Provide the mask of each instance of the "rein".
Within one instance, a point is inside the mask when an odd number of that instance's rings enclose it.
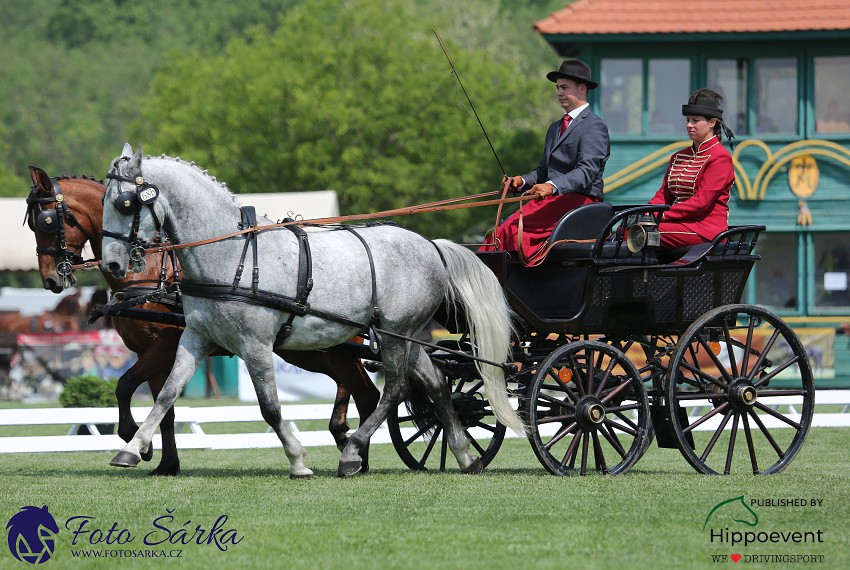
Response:
[[[264,226],[242,229],[232,233],[204,240],[182,244],[165,243],[161,246],[145,248],[144,253],[164,252],[199,246],[222,241],[251,232],[258,233],[262,231],[278,228],[283,228],[294,225],[303,225],[312,226],[340,224],[351,221],[358,221],[382,218],[393,216],[442,211],[511,203],[525,201],[533,198],[533,196],[523,196],[512,198],[493,199],[461,204],[454,204],[454,202],[480,197],[498,194],[498,192],[489,192],[471,196],[451,199],[425,204],[400,208],[367,214],[321,218],[306,220],[292,220]],[[127,240],[126,236],[118,236],[117,239]],[[111,233],[109,237],[117,237]]]

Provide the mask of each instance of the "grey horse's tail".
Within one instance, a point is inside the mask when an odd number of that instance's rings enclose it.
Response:
[[[511,334],[510,310],[505,299],[504,293],[495,276],[470,250],[446,240],[435,240],[434,242],[443,258],[449,277],[449,284],[446,295],[450,306],[458,302],[463,306],[474,354],[479,357],[495,362],[508,362],[511,354],[510,338]],[[520,436],[525,433],[525,428],[517,412],[510,406],[503,369],[476,361],[476,366],[483,380],[490,405],[497,419]]]

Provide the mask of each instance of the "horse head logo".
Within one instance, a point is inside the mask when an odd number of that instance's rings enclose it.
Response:
[[[34,564],[40,564],[50,559],[55,547],[55,535],[60,531],[57,524],[45,505],[41,508],[30,506],[23,507],[18,513],[12,516],[7,525],[8,533],[8,544],[11,552],[18,560]]]
[[[731,517],[734,522],[745,524],[752,527],[758,525],[758,515],[746,504],[743,495],[742,496],[724,501],[716,505],[710,512],[706,518],[703,528],[704,531],[710,518],[717,513],[716,519],[723,515]]]

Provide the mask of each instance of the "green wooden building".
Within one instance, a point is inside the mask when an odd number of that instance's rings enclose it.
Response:
[[[535,28],[562,58],[578,58],[589,64],[600,87],[591,92],[591,106],[608,125],[611,138],[611,157],[606,167],[606,199],[618,204],[647,202],[658,189],[672,152],[689,144],[680,107],[695,89],[706,86],[724,95],[724,118],[735,134],[733,157],[737,180],[730,201],[730,225],[764,224],[769,230],[761,236],[757,251],[763,257],[750,277],[745,302],[766,306],[793,325],[807,347],[819,387],[850,387],[850,2],[846,0],[763,0],[759,1],[715,0],[694,6],[675,0],[578,0],[535,24]]]

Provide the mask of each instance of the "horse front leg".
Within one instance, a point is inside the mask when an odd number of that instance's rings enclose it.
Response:
[[[282,416],[274,372],[274,367],[271,350],[263,347],[247,347],[242,356],[254,386],[263,418],[279,437],[290,463],[290,479],[310,479],[314,473],[305,466],[306,451],[294,435]]]
[[[136,467],[141,460],[142,453],[150,449],[152,439],[156,429],[163,420],[186,385],[196,372],[202,360],[214,350],[214,345],[193,331],[187,328],[181,337],[176,353],[173,367],[162,389],[156,399],[152,410],[142,425],[132,438],[112,460],[109,465],[124,467]]]

